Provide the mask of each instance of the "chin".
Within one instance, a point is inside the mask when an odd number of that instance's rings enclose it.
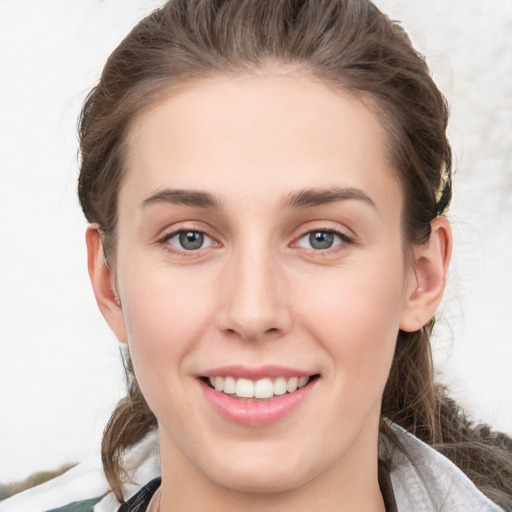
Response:
[[[316,477],[323,470],[311,466],[307,460],[311,461],[311,457],[299,457],[295,454],[280,454],[277,449],[272,453],[265,454],[263,449],[261,453],[255,456],[249,452],[237,457],[231,457],[227,460],[215,464],[211,471],[207,471],[209,477],[220,486],[239,492],[250,493],[279,493],[289,491],[305,485]]]
[[[239,471],[238,470],[222,475],[221,479],[217,473],[213,478],[219,486],[243,493],[265,494],[272,493],[283,493],[297,488],[305,484],[313,478],[306,474],[300,474],[291,470],[283,468],[282,470],[276,471],[275,469],[266,471],[261,469],[256,470],[253,468],[245,468]]]

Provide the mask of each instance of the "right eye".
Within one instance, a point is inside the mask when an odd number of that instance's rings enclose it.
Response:
[[[203,232],[195,230],[180,230],[167,236],[164,241],[174,249],[180,251],[196,251],[211,246],[215,244],[214,240]]]

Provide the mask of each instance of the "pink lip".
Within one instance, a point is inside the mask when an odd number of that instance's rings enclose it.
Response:
[[[267,365],[258,367],[254,367],[242,365],[231,365],[214,368],[206,371],[198,376],[203,377],[230,376],[237,378],[245,378],[253,380],[257,380],[266,377],[270,378],[283,377],[294,377],[311,376],[317,372],[306,372],[302,370],[275,365]]]
[[[250,401],[236,399],[222,392],[216,391],[202,381],[199,381],[204,394],[207,400],[220,415],[229,421],[242,425],[250,427],[263,427],[277,422],[293,412],[297,408],[301,405],[318,380],[316,379],[294,392],[272,397],[271,399]],[[232,375],[228,372],[227,375]]]

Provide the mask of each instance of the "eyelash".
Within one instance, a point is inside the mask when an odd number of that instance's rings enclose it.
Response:
[[[196,257],[200,254],[202,249],[221,244],[203,230],[191,227],[187,228],[176,229],[169,233],[164,234],[161,238],[157,240],[157,243],[163,246],[165,250],[173,254],[188,257]],[[314,254],[323,255],[345,249],[347,245],[354,245],[354,240],[343,232],[330,228],[319,228],[309,230],[300,235],[290,246],[307,251],[314,251]],[[194,233],[206,237],[212,241],[207,247],[202,246],[195,249],[191,249],[179,248],[169,243],[173,238],[186,233]],[[331,235],[339,239],[338,243],[324,249],[316,249],[312,247],[307,248],[300,245],[300,241],[311,236],[319,233]]]
[[[164,247],[165,250],[173,254],[188,257],[194,257],[198,256],[201,250],[206,247],[200,247],[194,250],[192,249],[179,248],[169,243],[173,238],[186,233],[193,233],[201,235],[210,239],[212,243],[208,247],[220,244],[211,236],[202,229],[192,228],[186,228],[176,229],[169,233],[164,234],[157,242]]]
[[[318,229],[313,229],[306,232],[298,238],[296,240],[293,245],[306,250],[313,250],[315,254],[323,255],[345,249],[347,245],[351,245],[355,242],[353,239],[344,233],[338,230],[329,228],[316,228]],[[313,247],[304,247],[300,245],[300,241],[308,238],[311,245],[311,237],[316,234],[329,235],[333,235],[333,237],[338,239],[338,242],[333,241],[333,245],[323,249],[316,249]]]

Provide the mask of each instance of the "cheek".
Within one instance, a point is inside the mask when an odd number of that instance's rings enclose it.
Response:
[[[197,279],[189,279],[178,273],[170,273],[168,269],[160,269],[148,265],[151,271],[122,276],[123,311],[131,356],[138,381],[144,394],[151,401],[166,396],[161,386],[169,386],[167,392],[177,389],[184,384],[183,377],[186,372],[186,358],[199,344],[209,323],[209,316],[211,309],[211,294],[204,287],[199,294]]]
[[[339,378],[348,381],[346,385],[355,386],[354,393],[364,395],[363,391],[369,387],[383,388],[389,372],[399,328],[399,322],[402,303],[403,277],[402,267],[396,264],[385,265],[382,260],[378,265],[363,265],[358,269],[352,268],[346,272],[341,271],[329,277],[322,285],[313,287],[304,295],[307,299],[302,308],[307,316],[309,329],[331,355],[335,372]]]

